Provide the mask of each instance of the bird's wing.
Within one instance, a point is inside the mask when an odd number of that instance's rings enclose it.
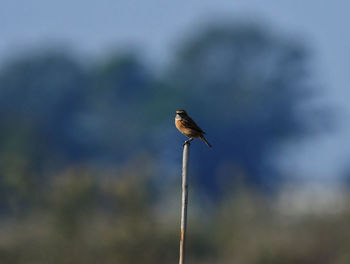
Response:
[[[193,120],[189,117],[185,118],[184,117],[181,121],[184,126],[188,128],[190,128],[201,133],[205,134],[205,133]]]

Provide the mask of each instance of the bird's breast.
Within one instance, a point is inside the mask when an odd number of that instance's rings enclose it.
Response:
[[[182,122],[180,121],[182,120],[176,120],[175,118],[175,125],[179,131],[188,137],[198,137],[198,136],[195,130],[192,130],[191,128],[184,126]]]
[[[182,117],[181,116],[177,114],[175,117],[175,120],[182,120]]]

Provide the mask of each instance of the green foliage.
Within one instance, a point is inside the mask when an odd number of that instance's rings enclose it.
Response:
[[[2,219],[0,231],[0,261],[5,264],[28,263],[58,264],[83,262],[88,264],[97,263],[177,263],[179,239],[180,188],[171,189],[157,200],[152,201],[153,193],[149,186],[152,182],[152,174],[149,161],[141,159],[132,162],[119,170],[106,171],[102,176],[83,166],[70,169],[54,176],[52,182],[40,194],[45,205],[32,211],[24,217],[16,219]],[[316,215],[284,215],[269,198],[260,196],[248,189],[241,189],[233,193],[227,193],[224,200],[209,211],[203,201],[195,200],[196,192],[191,188],[187,251],[188,260],[192,263],[258,263],[283,264],[306,263],[346,263],[350,262],[349,248],[350,244],[348,224],[350,209],[346,208],[338,214]],[[168,193],[176,193],[175,207],[169,206],[159,212],[160,204],[173,204],[172,196]],[[166,216],[170,214],[177,217],[171,218]]]
[[[187,109],[198,121],[206,132],[215,140],[213,144],[219,151],[214,161],[200,163],[201,174],[214,173],[216,168],[221,166],[228,160],[232,163],[238,164],[247,174],[246,182],[257,186],[261,189],[273,189],[275,184],[280,180],[277,174],[267,161],[270,157],[271,150],[292,139],[307,135],[310,131],[313,116],[311,110],[300,112],[300,106],[308,102],[314,90],[310,83],[308,64],[309,54],[305,47],[297,42],[274,34],[257,25],[213,25],[204,31],[194,35],[183,44],[168,76],[172,84],[181,96],[181,108]],[[208,157],[201,152],[195,155],[198,159],[196,163]],[[269,179],[263,179],[264,174],[269,174]]]
[[[95,64],[80,65],[71,55],[55,52],[39,53],[17,59],[3,67],[0,72],[0,214],[0,263],[8,264],[25,263],[50,264],[89,263],[177,263],[180,203],[179,182],[171,177],[180,173],[172,167],[179,158],[182,139],[173,126],[174,110],[185,107],[208,134],[208,138],[214,145],[215,152],[200,151],[200,146],[193,143],[191,158],[191,175],[196,176],[191,184],[199,194],[210,193],[199,189],[204,187],[212,192],[220,184],[230,191],[208,210],[201,200],[191,199],[189,224],[188,259],[192,263],[348,263],[349,231],[346,224],[350,210],[344,210],[341,215],[310,218],[299,217],[293,220],[281,216],[271,202],[251,191],[231,187],[229,178],[241,176],[242,185],[265,187],[279,181],[278,177],[267,168],[271,163],[271,150],[293,138],[308,134],[307,111],[299,112],[299,106],[309,100],[312,91],[307,82],[308,53],[302,45],[274,35],[259,27],[247,26],[214,26],[185,42],[173,64],[157,76],[150,65],[144,65],[137,56],[130,54],[116,54]],[[342,227],[342,232],[332,229],[331,226]]]
[[[278,183],[278,175],[273,170],[270,160],[272,151],[295,137],[304,136],[312,125],[307,111],[300,111],[300,106],[309,100],[313,90],[308,81],[308,52],[301,44],[271,33],[262,27],[249,25],[214,25],[194,36],[183,43],[174,62],[160,73],[154,72],[152,64],[145,64],[135,54],[112,54],[109,58],[96,63],[80,64],[73,56],[55,51],[33,54],[15,60],[4,66],[0,73],[0,120],[5,128],[0,131],[1,153],[14,153],[33,166],[32,171],[40,180],[46,176],[46,170],[58,171],[73,164],[84,162],[97,166],[117,166],[142,153],[153,153],[163,160],[163,153],[175,147],[176,132],[173,128],[173,116],[176,109],[185,108],[204,129],[218,151],[214,160],[200,150],[193,160],[194,166],[205,179],[205,187],[215,184],[212,175],[217,173],[217,169],[228,162],[236,165],[246,172],[246,181],[263,189]],[[174,162],[168,154],[166,163]],[[270,175],[267,180],[264,175]]]

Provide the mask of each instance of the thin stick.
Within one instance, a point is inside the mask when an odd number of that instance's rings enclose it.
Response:
[[[188,195],[187,173],[188,163],[188,157],[190,142],[186,141],[184,145],[183,154],[182,175],[182,198],[181,219],[180,240],[180,249],[179,264],[184,264],[185,262],[185,245],[186,237],[187,217]]]

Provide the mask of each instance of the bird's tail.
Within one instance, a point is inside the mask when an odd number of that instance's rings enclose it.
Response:
[[[206,143],[208,147],[212,148],[211,144],[208,142],[204,136],[201,136],[200,139]]]

